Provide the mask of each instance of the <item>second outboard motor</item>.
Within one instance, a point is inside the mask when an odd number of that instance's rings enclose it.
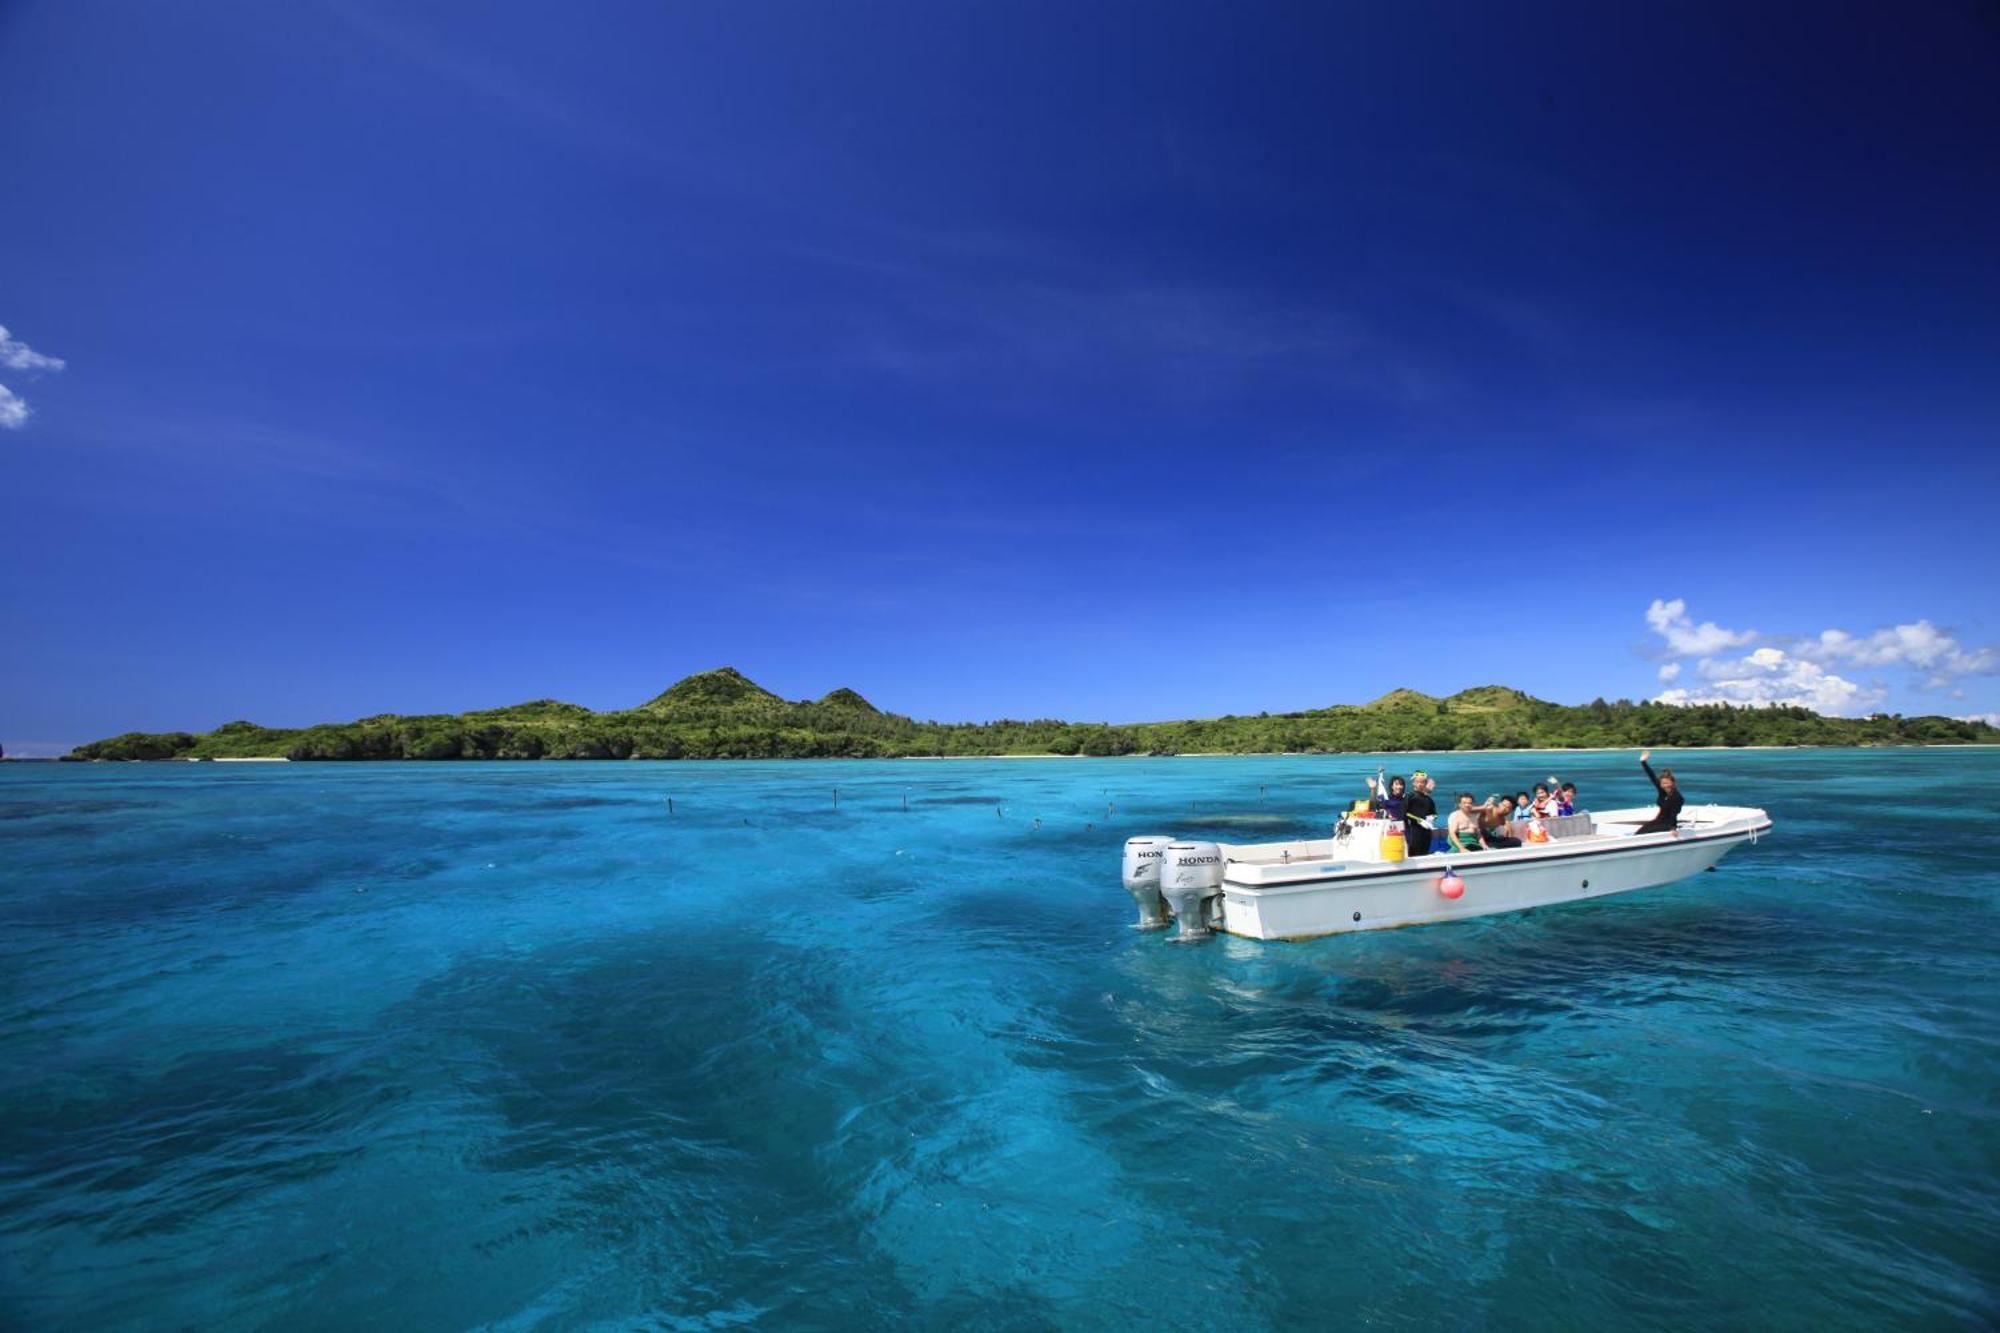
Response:
[[[1160,874],[1160,891],[1180,925],[1175,942],[1185,942],[1205,938],[1211,933],[1206,920],[1206,902],[1220,892],[1224,870],[1223,858],[1218,845],[1211,842],[1177,842],[1167,846]]]
[[[1175,840],[1166,836],[1142,836],[1128,839],[1125,845],[1123,865],[1123,883],[1139,906],[1138,929],[1163,929],[1170,924],[1165,904],[1160,893],[1160,873],[1166,850]]]

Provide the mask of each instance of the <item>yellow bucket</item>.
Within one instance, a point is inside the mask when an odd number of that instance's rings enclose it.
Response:
[[[1402,829],[1399,825],[1385,832],[1380,843],[1380,851],[1383,862],[1403,862],[1406,858],[1406,843]]]

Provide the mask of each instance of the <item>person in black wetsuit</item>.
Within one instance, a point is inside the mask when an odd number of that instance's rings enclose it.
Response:
[[[1635,835],[1676,830],[1684,801],[1673,772],[1670,768],[1656,775],[1649,764],[1650,751],[1641,751],[1640,765],[1656,789],[1658,809],[1654,817],[1635,828]]]
[[[1418,820],[1434,820],[1437,813],[1436,803],[1430,794],[1431,785],[1426,774],[1420,771],[1413,776],[1405,803],[1405,833],[1410,857],[1428,855],[1431,849],[1432,828]]]

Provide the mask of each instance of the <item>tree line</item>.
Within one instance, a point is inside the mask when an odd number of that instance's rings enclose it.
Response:
[[[1604,747],[1932,745],[2000,742],[2000,731],[1984,723],[1938,716],[1834,718],[1796,707],[1681,706],[1625,700],[1561,706],[1495,686],[1436,701],[1401,690],[1377,704],[1285,713],[1115,725],[1043,719],[963,723],[920,722],[854,701],[786,702],[759,690],[753,699],[672,701],[662,706],[603,713],[552,701],[458,715],[384,716],[286,730],[233,721],[211,732],[129,733],[77,747],[71,759],[141,760],[282,757],[298,760],[417,760],[865,758],[1039,754],[1096,756],[1236,752],[1324,753]]]

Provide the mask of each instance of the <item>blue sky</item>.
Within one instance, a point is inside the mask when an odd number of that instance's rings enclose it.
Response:
[[[1991,6],[1350,6],[191,3],[17,0],[0,8],[7,151],[0,161],[0,740],[15,754],[121,731],[478,707],[549,695],[606,708],[639,702],[685,673],[727,662],[794,698],[845,685],[916,716],[1138,718],[1282,709],[1503,681],[1543,696],[1809,698],[1832,711],[2000,713],[1994,502],[2000,477],[2000,25]]]

